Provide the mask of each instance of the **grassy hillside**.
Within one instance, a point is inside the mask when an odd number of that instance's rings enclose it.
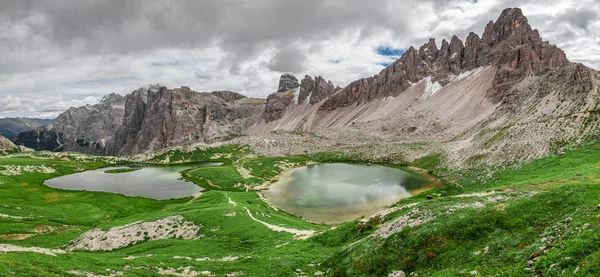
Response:
[[[223,154],[224,149],[162,157],[157,160],[212,160],[224,162],[222,166],[200,168],[187,172],[189,178],[210,189],[199,197],[173,200],[155,200],[107,193],[57,190],[42,185],[43,179],[106,166],[114,162],[101,158],[79,159],[72,156],[54,157],[41,153],[28,156],[10,155],[0,158],[0,275],[33,276],[166,276],[311,276],[322,274],[329,276],[384,276],[398,270],[423,276],[523,276],[532,275],[555,276],[594,276],[600,274],[600,187],[597,182],[600,178],[600,144],[589,144],[556,156],[537,160],[515,168],[477,168],[458,171],[440,167],[441,155],[431,155],[415,161],[415,165],[426,169],[445,180],[447,185],[425,193],[435,197],[428,201],[424,194],[400,201],[385,215],[332,227],[308,222],[268,206],[250,189],[251,185],[273,181],[285,169],[315,161],[352,161],[352,157],[333,153],[277,158],[253,157],[250,152],[241,153],[239,147],[230,148],[231,155]],[[135,226],[145,239],[108,251],[68,250],[74,240],[87,231],[97,228],[101,231]],[[152,232],[167,228],[177,230],[196,226],[190,238],[165,233],[167,239],[152,239]],[[175,216],[183,216],[185,222],[168,226],[155,226],[153,230],[140,228],[140,223],[157,222]],[[30,247],[40,247],[45,254],[33,252]],[[17,248],[27,252],[12,252]]]

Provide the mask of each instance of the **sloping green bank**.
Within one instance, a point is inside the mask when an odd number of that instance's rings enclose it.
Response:
[[[219,159],[227,163],[207,171],[189,171],[190,176],[220,185],[198,197],[163,201],[98,192],[63,191],[42,186],[43,179],[106,166],[110,163],[102,158],[81,160],[55,158],[45,155],[29,157],[0,157],[0,275],[35,276],[165,276],[291,276],[384,276],[399,270],[419,276],[532,276],[596,276],[600,267],[600,177],[600,144],[591,144],[554,157],[537,160],[517,168],[478,168],[458,171],[439,167],[442,156],[435,155],[418,160],[415,165],[425,168],[444,179],[448,185],[426,192],[434,197],[428,201],[424,194],[403,200],[380,215],[332,227],[308,222],[270,207],[255,193],[235,184],[255,177],[257,185],[271,181],[287,168],[315,161],[347,161],[353,158],[339,153],[277,158],[248,158],[236,147],[230,156],[222,149],[213,153],[178,154],[185,161],[199,156],[202,160]],[[128,237],[118,232],[133,230]]]

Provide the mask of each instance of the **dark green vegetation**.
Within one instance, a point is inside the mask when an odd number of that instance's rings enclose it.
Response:
[[[67,244],[85,231],[94,228],[106,229],[138,221],[152,221],[172,215],[181,215],[202,227],[199,232],[200,238],[196,240],[174,239],[151,241],[109,252],[92,252],[76,251],[55,256],[26,252],[10,252],[5,255],[0,253],[0,270],[2,274],[13,272],[18,276],[65,276],[69,270],[79,270],[107,274],[107,268],[123,271],[124,266],[159,266],[165,269],[171,267],[194,266],[221,275],[236,271],[263,273],[271,272],[279,277],[293,271],[296,267],[321,260],[336,249],[322,245],[305,244],[292,240],[293,234],[271,231],[264,225],[247,216],[246,209],[253,213],[254,217],[266,223],[296,229],[321,231],[328,227],[305,222],[285,213],[273,211],[252,192],[233,192],[211,191],[190,202],[191,198],[165,201],[160,201],[136,197],[126,197],[109,193],[64,191],[51,189],[40,184],[43,180],[60,175],[106,166],[104,162],[93,162],[87,163],[29,158],[0,158],[0,166],[32,165],[50,167],[57,171],[51,174],[37,173],[9,176],[0,176],[2,200],[0,214],[26,218],[12,218],[0,217],[0,242],[25,247],[59,248]],[[159,276],[157,270],[133,269],[124,272],[129,276]],[[191,261],[172,257],[181,256],[199,258],[222,259],[229,256],[238,258],[233,261]],[[36,234],[36,230],[51,229],[45,226],[52,226],[54,231],[47,232],[22,240],[12,240],[20,234]],[[141,256],[142,258],[130,260],[123,259],[129,256]],[[286,243],[290,246],[275,247]],[[273,258],[282,262],[272,263]],[[304,252],[309,255],[297,255]]]
[[[108,161],[98,158],[82,161],[71,158],[54,159],[41,152],[34,157],[4,156],[0,160],[0,212],[0,237],[0,245],[59,249],[88,230],[98,228],[105,230],[139,221],[149,222],[177,214],[201,227],[196,240],[170,239],[148,241],[111,251],[74,251],[54,256],[29,252],[0,252],[0,275],[33,276],[75,276],[82,271],[106,275],[120,271],[126,276],[164,276],[170,267],[181,274],[186,267],[195,272],[209,271],[217,277],[240,271],[246,276],[312,276],[320,270],[330,276],[385,276],[395,270],[415,272],[420,276],[534,276],[598,276],[600,265],[600,154],[600,144],[589,144],[556,156],[540,159],[515,168],[478,168],[455,170],[441,167],[443,155],[430,155],[415,161],[414,165],[429,170],[446,181],[447,185],[427,192],[433,199],[427,201],[424,194],[400,201],[397,210],[385,216],[372,218],[366,224],[355,221],[342,224],[331,230],[329,226],[314,224],[269,207],[252,191],[245,192],[245,186],[254,186],[273,181],[285,169],[315,161],[340,161],[353,159],[342,154],[326,154],[273,158],[249,158],[250,150],[245,147],[236,146],[185,153],[165,154],[154,161],[220,160],[224,166],[194,169],[188,172],[190,178],[210,190],[198,198],[161,201],[103,193],[54,190],[40,184],[44,179],[108,165]],[[266,224],[293,229],[321,232],[305,240],[296,240],[293,233],[272,231]],[[11,170],[16,173],[20,170],[21,175],[5,175]],[[19,241],[23,234],[34,235]],[[388,228],[395,221],[396,227]]]
[[[130,172],[136,171],[141,169],[141,167],[128,167],[126,168],[122,168],[112,169],[104,171],[104,173],[110,174],[114,174]]]
[[[327,265],[337,268],[335,276],[383,276],[394,270],[415,271],[422,276],[458,276],[477,272],[480,276],[525,276],[529,275],[558,276],[598,276],[600,272],[600,170],[600,161],[597,157],[600,152],[600,145],[592,144],[552,157],[540,159],[514,169],[499,170],[489,176],[489,171],[483,168],[464,170],[460,172],[441,169],[435,171],[452,181],[446,187],[434,189],[441,192],[452,191],[452,194],[495,191],[494,194],[461,198],[449,197],[437,197],[429,201],[424,201],[419,198],[404,200],[401,204],[420,200],[419,210],[435,216],[434,220],[412,228],[408,227],[386,239],[368,240],[346,249],[327,261]],[[477,202],[485,205],[456,210],[450,214],[443,214],[457,205]],[[402,212],[383,221],[383,225],[393,218],[408,213]],[[495,197],[499,198],[492,202],[488,200]]]

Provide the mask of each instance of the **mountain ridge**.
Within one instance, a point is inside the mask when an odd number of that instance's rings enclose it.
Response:
[[[24,118],[12,118],[6,117],[8,118],[0,118],[0,135],[5,137],[9,139],[17,135],[22,132],[35,129],[36,128],[44,125],[48,125],[52,123],[53,119]]]
[[[314,78],[307,75],[300,81],[290,73],[282,75],[276,92],[269,95],[266,100],[251,99],[236,93],[198,93],[186,87],[174,90],[159,86],[139,89],[124,97],[122,121],[118,124],[119,113],[114,114],[115,124],[100,124],[95,136],[86,136],[84,132],[55,128],[17,137],[15,142],[31,147],[27,142],[36,141],[57,142],[62,145],[80,145],[55,149],[109,155],[125,155],[141,153],[171,146],[218,142],[233,136],[248,135],[229,142],[249,144],[269,155],[275,153],[304,153],[321,149],[318,144],[327,145],[326,149],[341,149],[356,145],[359,140],[362,146],[381,144],[379,156],[394,155],[393,151],[402,151],[405,159],[435,152],[447,153],[449,161],[458,165],[475,162],[507,162],[538,157],[549,151],[560,140],[581,141],[584,137],[599,133],[596,124],[581,128],[592,115],[588,108],[598,102],[597,87],[599,76],[595,70],[569,62],[562,50],[542,39],[538,31],[532,28],[519,8],[504,9],[496,21],[490,21],[485,27],[481,37],[471,31],[464,42],[455,36],[441,43],[440,49],[432,38],[418,49],[411,47],[396,61],[376,75],[354,81],[342,88],[320,76]],[[321,141],[297,141],[293,138],[269,139],[274,130],[319,132],[325,138]],[[534,122],[556,120],[555,135],[540,126],[530,128],[540,133],[536,135],[521,127]],[[586,114],[572,126],[560,118],[561,114],[578,112]],[[391,146],[399,143],[410,144],[415,142],[432,144],[431,149],[417,150],[407,146]],[[31,148],[52,150],[56,145],[44,148],[41,142]],[[75,139],[83,135],[83,145]],[[569,128],[569,132],[560,132],[561,128]],[[62,124],[68,127],[79,124]]]

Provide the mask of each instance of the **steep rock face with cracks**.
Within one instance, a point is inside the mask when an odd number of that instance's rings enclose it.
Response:
[[[262,101],[255,101],[235,92],[219,91],[210,93],[194,91],[187,87],[183,87],[176,89],[169,89],[159,86],[152,86],[148,89],[139,89],[126,96],[125,109],[123,123],[116,132],[113,153],[120,155],[140,153],[160,149],[171,146],[184,145],[195,143],[211,143],[233,134],[239,134],[247,124],[248,119],[262,111],[263,107]]]
[[[62,151],[74,151],[100,155],[104,155],[111,154],[111,143],[114,138],[115,132],[121,125],[125,111],[124,108],[125,98],[117,94],[113,93],[105,96],[97,105],[88,105],[76,108],[74,107],[69,109],[58,116],[51,125],[39,127],[35,130],[28,131],[20,134],[12,140],[16,143],[37,150]]]
[[[106,95],[99,104],[70,109],[63,113],[55,120],[54,124],[19,134],[15,139],[16,143],[38,150],[61,151],[74,151],[99,155],[126,155],[140,153],[177,145],[183,145],[201,142],[210,143],[234,134],[240,134],[250,116],[262,112],[264,105],[262,100],[252,99],[237,93],[228,91],[204,92],[196,92],[187,87],[171,89],[157,85],[150,85],[141,88],[125,96],[114,94]]]
[[[302,80],[300,86],[300,92],[298,99],[298,103],[304,103],[315,104],[327,98],[336,91],[342,89],[339,87],[335,87],[331,81],[326,80],[320,76],[315,77],[314,80],[311,76],[307,75]]]
[[[341,89],[340,87],[335,87],[331,81],[326,81],[323,77],[318,76],[313,79],[311,76],[307,75],[298,84],[297,79],[294,75],[287,73],[280,76],[279,89],[277,92],[270,94],[267,98],[263,116],[264,122],[272,122],[280,119],[291,104],[298,105],[308,104],[312,105],[326,99],[335,92]]]

